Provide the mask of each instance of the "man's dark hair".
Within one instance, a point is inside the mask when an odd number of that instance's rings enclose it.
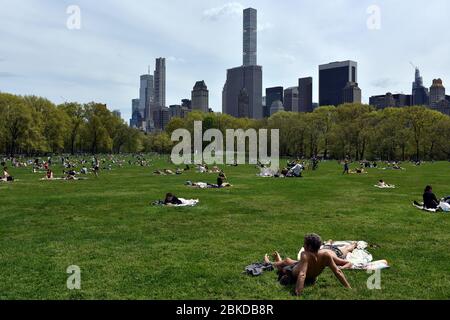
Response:
[[[322,241],[320,236],[316,234],[309,234],[305,236],[305,247],[306,247],[313,252],[316,253],[319,251],[322,245]]]
[[[432,190],[432,186],[427,186],[425,189],[425,193],[431,192]]]

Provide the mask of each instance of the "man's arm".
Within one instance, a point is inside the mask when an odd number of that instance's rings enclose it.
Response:
[[[345,287],[351,289],[351,287],[346,278],[344,274],[341,269],[337,266],[331,254],[329,254],[328,259],[329,265],[328,265],[334,274],[344,286]]]
[[[297,296],[301,296],[303,292],[305,284],[306,276],[307,276],[308,264],[308,257],[304,252],[301,257],[301,261],[299,266],[298,267],[299,274],[298,275],[295,293]]]

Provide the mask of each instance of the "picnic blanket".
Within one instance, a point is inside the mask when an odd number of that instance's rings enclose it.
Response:
[[[450,204],[446,202],[441,201],[439,206],[437,209],[433,209],[425,208],[424,205],[419,205],[415,203],[413,203],[413,206],[418,209],[422,211],[424,211],[432,213],[436,213],[442,211],[447,213],[450,212]]]
[[[392,185],[381,186],[379,185],[375,185],[376,188],[383,189],[396,189],[396,186]]]
[[[275,173],[272,169],[268,168],[261,168],[260,173],[256,176],[263,177],[274,177]]]
[[[338,247],[350,245],[355,242],[357,242],[357,248],[353,252],[348,254],[345,260],[353,264],[352,270],[379,270],[389,268],[389,263],[385,260],[373,261],[373,257],[371,253],[367,251],[368,243],[364,241],[336,241],[331,244]],[[301,255],[304,251],[303,247],[298,254],[298,261],[302,260],[301,259]]]
[[[175,205],[165,205],[164,201],[160,200],[153,202],[152,205],[156,206],[160,206],[177,207],[193,207],[197,205],[200,201],[197,199],[192,199],[186,200],[188,199],[179,198],[179,199],[182,203],[183,204]]]

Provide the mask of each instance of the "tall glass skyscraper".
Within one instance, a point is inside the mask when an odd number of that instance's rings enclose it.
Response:
[[[261,119],[263,115],[262,110],[262,67],[257,65],[257,10],[252,8],[244,9],[243,40],[243,65],[238,67],[227,70],[227,79],[223,89],[222,100],[222,110],[224,114],[228,114],[237,117],[247,117],[257,119]]]
[[[156,107],[165,107],[166,105],[166,65],[165,58],[157,58],[156,61],[156,65],[154,74],[154,78],[155,84],[154,82],[155,94],[155,103]]]
[[[253,66],[257,65],[257,10],[252,8],[244,9],[243,22],[243,66]]]

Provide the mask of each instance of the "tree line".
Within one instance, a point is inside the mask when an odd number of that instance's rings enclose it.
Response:
[[[377,110],[370,106],[361,104],[345,104],[337,107],[331,106],[320,107],[311,113],[280,112],[267,119],[260,120],[236,118],[225,114],[192,112],[185,118],[172,118],[164,132],[147,134],[130,127],[121,119],[108,110],[106,105],[94,102],[83,104],[73,102],[56,105],[47,99],[34,96],[19,96],[0,92],[0,153],[8,155],[35,155],[69,153],[73,154],[88,153],[92,154],[105,153],[132,153],[149,152],[170,153],[174,144],[171,140],[171,133],[177,129],[184,128],[193,131],[195,121],[202,121],[204,131],[217,128],[225,134],[225,129],[280,129],[280,155],[299,158],[320,157],[327,159],[343,159],[349,157],[355,160],[450,160],[450,117],[424,107],[418,106]]]
[[[280,129],[280,155],[288,157],[308,158],[317,157],[327,159],[382,160],[397,161],[416,160],[450,160],[450,117],[436,111],[420,106],[401,108],[390,108],[378,110],[368,105],[358,104],[344,104],[338,107],[330,106],[319,107],[311,113],[278,112],[268,119],[257,120],[247,119],[239,119],[226,115],[213,113],[207,114],[194,112],[184,119],[172,119],[165,131],[170,135],[175,129],[186,128],[193,133],[194,121],[203,121],[203,130],[218,129],[225,135],[225,129]]]

